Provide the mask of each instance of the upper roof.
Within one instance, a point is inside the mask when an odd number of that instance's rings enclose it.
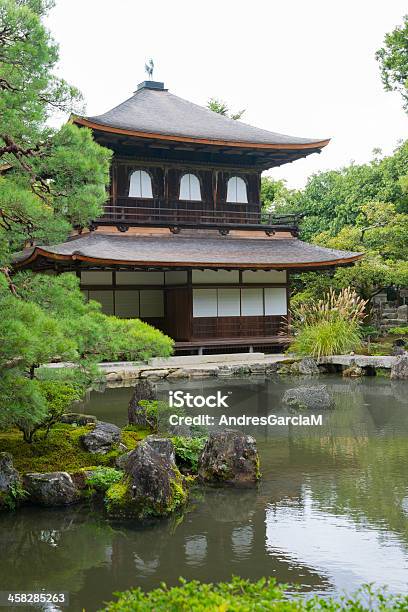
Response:
[[[130,98],[102,115],[86,117],[73,116],[73,122],[105,131],[141,136],[194,142],[198,141],[210,144],[220,144],[259,148],[298,149],[319,149],[328,144],[329,139],[317,139],[303,138],[267,131],[227,117],[176,96],[165,89],[163,83],[152,81],[144,81]]]
[[[190,267],[252,269],[315,269],[348,264],[361,258],[361,253],[330,249],[307,243],[295,238],[259,238],[255,239],[241,237],[221,236],[215,232],[188,236],[168,234],[155,236],[111,234],[92,232],[53,246],[40,246],[29,249],[15,257],[14,263],[15,267],[25,267],[39,258],[63,262],[83,261],[89,264],[112,265],[128,265],[144,267]]]

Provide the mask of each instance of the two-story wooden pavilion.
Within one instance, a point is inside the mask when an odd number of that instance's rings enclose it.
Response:
[[[289,300],[289,276],[292,271],[320,270],[355,262],[361,254],[323,248],[298,240],[296,217],[277,217],[260,212],[260,181],[262,171],[321,151],[328,143],[328,139],[308,139],[274,133],[233,120],[173,95],[159,82],[147,81],[140,84],[132,97],[103,115],[92,117],[72,117],[74,124],[92,129],[96,141],[113,150],[110,196],[102,217],[94,221],[90,228],[81,228],[64,243],[51,246],[35,246],[19,255],[16,267],[52,272],[74,271],[80,276],[82,289],[89,298],[100,301],[104,312],[127,318],[138,317],[163,330],[175,339],[177,350],[214,349],[250,346],[273,347],[285,342]]]

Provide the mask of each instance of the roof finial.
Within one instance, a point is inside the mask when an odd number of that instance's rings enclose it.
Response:
[[[150,58],[145,64],[145,72],[147,73],[149,80],[151,80],[153,75],[154,67],[154,63],[152,58]]]

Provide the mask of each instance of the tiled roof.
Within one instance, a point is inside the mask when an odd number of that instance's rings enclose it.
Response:
[[[19,254],[15,257],[15,265],[20,266],[28,265],[39,256],[55,260],[69,260],[86,261],[104,264],[126,264],[138,266],[188,267],[273,268],[316,268],[350,263],[360,258],[360,253],[330,249],[307,243],[295,238],[252,238],[221,236],[216,234],[188,236],[178,234],[142,236],[138,235],[110,234],[93,232],[54,246],[39,246]]]
[[[269,145],[274,146],[281,145],[283,149],[287,146],[303,148],[321,148],[328,143],[328,139],[317,139],[303,138],[272,132],[252,126],[240,121],[234,120],[181,98],[164,89],[157,89],[146,86],[139,89],[128,99],[114,108],[101,115],[86,117],[74,117],[73,121],[78,123],[87,122],[105,127],[132,132],[177,137],[234,143],[250,144],[265,146]]]

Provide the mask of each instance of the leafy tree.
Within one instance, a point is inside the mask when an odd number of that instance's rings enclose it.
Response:
[[[292,212],[292,210],[295,206],[294,201],[296,200],[297,194],[295,190],[289,190],[286,186],[285,180],[276,180],[268,176],[266,176],[261,178],[261,188],[260,197],[262,210],[266,212],[287,213]]]
[[[58,60],[58,46],[44,26],[42,19],[53,5],[52,0],[0,0],[0,308],[2,315],[0,321],[0,427],[18,426],[22,431],[26,440],[31,442],[35,431],[40,428],[49,429],[67,406],[89,383],[95,371],[92,363],[102,359],[121,358],[147,358],[153,355],[170,354],[172,344],[169,338],[140,321],[122,321],[102,314],[100,306],[95,301],[87,304],[79,289],[78,279],[72,273],[59,276],[22,273],[13,276],[10,266],[12,253],[34,243],[50,243],[66,239],[73,227],[83,227],[99,214],[106,198],[111,152],[94,142],[91,131],[68,124],[57,130],[49,128],[48,121],[54,110],[64,111],[79,110],[81,97],[77,89],[54,75],[53,70]],[[52,373],[39,367],[51,361],[71,361],[77,366],[73,377],[72,370],[62,368]]]
[[[398,91],[402,97],[404,109],[408,112],[408,15],[404,15],[402,26],[398,26],[391,32],[386,34],[383,47],[376,52],[376,59],[380,62],[381,76],[385,90],[390,91]]]
[[[213,97],[208,100],[207,107],[211,110],[217,113],[230,118],[234,120],[238,120],[241,119],[245,112],[245,108],[235,113],[231,112],[230,109],[226,103],[214,97]]]

